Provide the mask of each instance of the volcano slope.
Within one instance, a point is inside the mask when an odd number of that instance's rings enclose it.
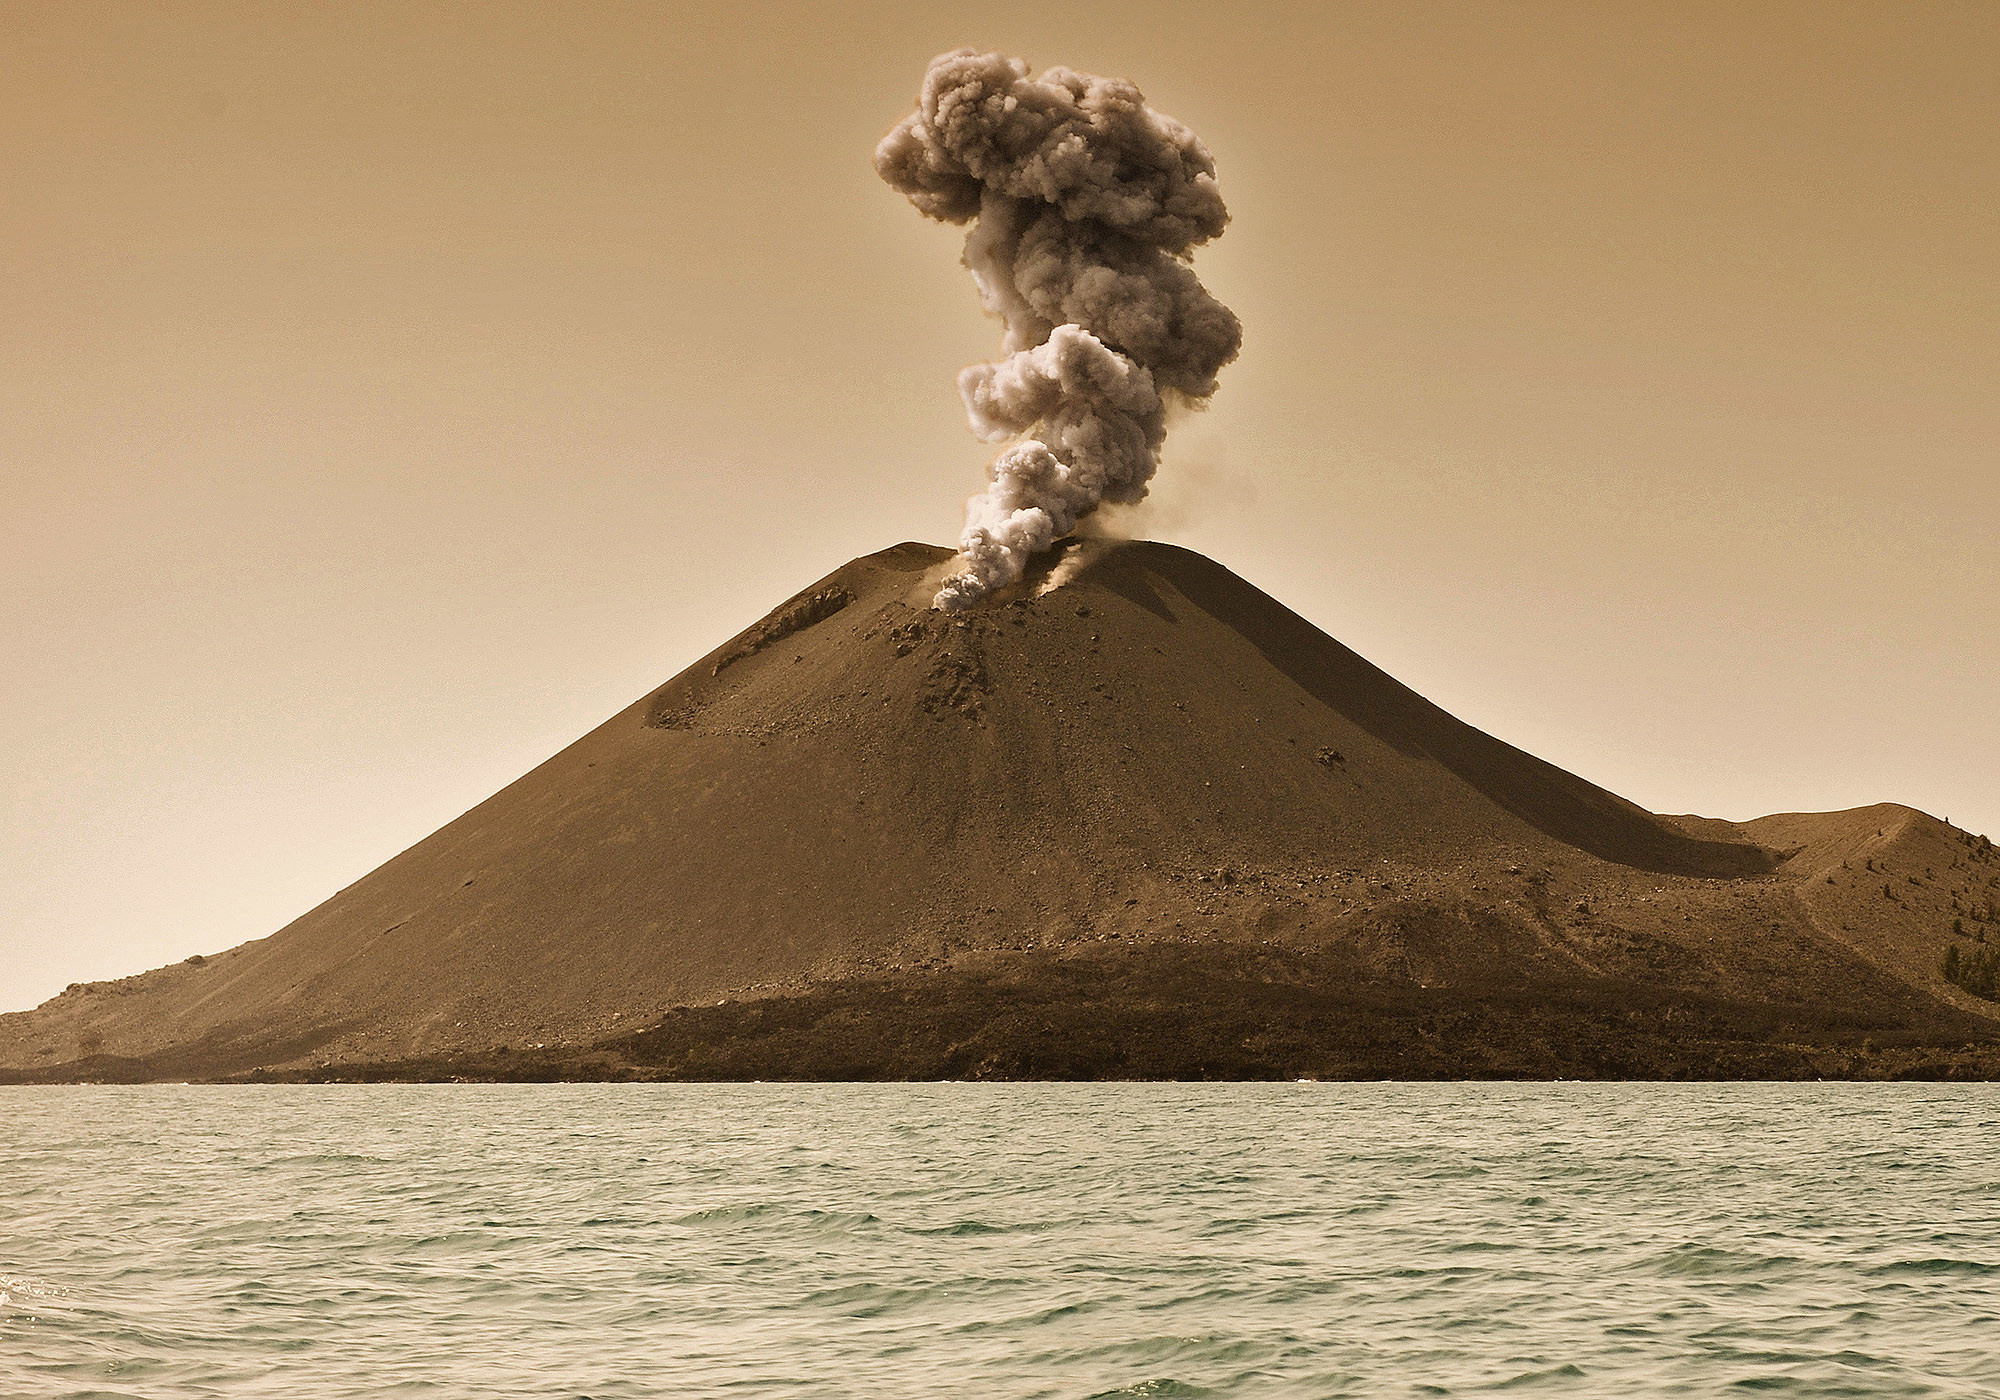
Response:
[[[1011,595],[958,615],[928,607],[949,552],[909,543],[852,562],[473,810],[267,939],[118,982],[78,985],[34,1011],[0,1017],[0,1075],[13,1080],[198,1078],[1605,1077],[1900,1075],[1990,1077],[2000,1071],[2000,1008],[1940,980],[1946,944],[2000,933],[2000,861],[1983,841],[1902,806],[1731,823],[1657,816],[1455,720],[1217,564],[1171,545],[1082,541],[1063,547]]]

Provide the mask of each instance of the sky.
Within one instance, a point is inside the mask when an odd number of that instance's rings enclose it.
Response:
[[[872,173],[873,144],[910,106],[928,58],[964,43],[1130,79],[1210,145],[1234,223],[1195,266],[1246,327],[1211,409],[1174,430],[1152,506],[1133,527],[1223,562],[1459,717],[1653,809],[1734,818],[1899,800],[2000,838],[2000,7],[1982,2],[1281,4],[148,4],[0,0],[0,981],[0,1010],[268,934],[473,805],[848,558],[906,539],[951,542],[991,449],[968,434],[952,377],[999,346],[959,260],[960,231],[924,220]]]

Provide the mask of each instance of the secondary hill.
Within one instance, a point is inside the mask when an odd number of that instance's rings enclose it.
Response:
[[[1953,928],[2000,938],[2000,865],[1977,840],[1904,807],[1732,824],[1658,816],[1455,720],[1210,559],[1164,544],[1085,541],[1059,549],[1013,594],[957,616],[927,606],[949,551],[908,543],[850,562],[504,790],[268,939],[119,982],[77,986],[36,1010],[0,1018],[0,1074],[17,1078],[864,1075],[1987,1073],[2000,1061],[2000,1007],[1943,982],[1937,972]]]

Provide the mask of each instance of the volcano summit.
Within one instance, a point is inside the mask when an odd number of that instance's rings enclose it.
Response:
[[[1889,1074],[1991,1076],[2000,1071],[2000,1006],[1942,980],[1945,948],[2000,933],[2000,861],[1986,842],[1904,806],[1728,822],[1658,816],[1455,720],[1213,561],[1171,545],[1084,540],[1058,544],[1017,584],[957,613],[930,607],[954,553],[905,543],[847,564],[479,806],[267,939],[118,982],[77,985],[36,1010],[0,1017],[0,1077],[15,1080],[283,1077],[1640,1077]]]

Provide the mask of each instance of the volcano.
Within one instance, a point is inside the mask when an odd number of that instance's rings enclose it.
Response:
[[[908,543],[850,562],[479,806],[268,938],[117,982],[76,985],[36,1010],[0,1017],[0,1077],[15,1080],[207,1078],[1665,1077],[2000,1073],[2000,1006],[1942,978],[1945,948],[2000,938],[2000,860],[1986,841],[1900,805],[1730,822],[1656,815],[1456,720],[1218,564],[1168,544],[1079,540],[1050,552],[1020,585],[962,613],[929,607],[952,553]]]

